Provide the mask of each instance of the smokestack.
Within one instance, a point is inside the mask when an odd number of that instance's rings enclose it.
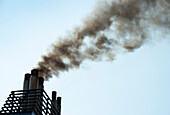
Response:
[[[30,81],[29,85],[29,89],[44,89],[44,78],[40,77],[38,77],[39,75],[39,70],[37,69],[33,69],[32,71],[31,69],[31,75],[29,74],[31,77],[29,78],[30,80],[28,81]],[[28,76],[28,75],[27,74],[27,76]]]
[[[57,107],[60,114],[61,114],[61,97],[57,97]]]
[[[31,74],[29,86],[29,89],[37,89],[38,87],[37,88],[38,84],[37,86],[38,76],[38,69],[33,69],[32,71],[31,69]]]
[[[52,102],[53,102],[55,106],[57,106],[57,102],[56,98],[57,96],[57,92],[56,91],[52,91]]]
[[[23,90],[29,90],[29,83],[31,74],[27,74],[29,73],[25,74],[25,77],[23,85]]]
[[[12,91],[6,102],[2,108],[2,111],[0,111],[0,114],[1,115],[1,113],[6,114],[14,114],[18,115],[20,114],[27,115],[25,114],[34,115],[32,114],[39,115],[50,115],[48,114],[55,115],[60,115],[61,109],[61,98],[58,99],[58,101],[56,100],[57,94],[56,90],[52,92],[52,101],[47,94],[44,90],[44,78],[40,77],[38,77],[39,75],[39,70],[37,69],[33,69],[29,75],[29,73],[25,74],[23,86],[23,90]]]
[[[27,73],[26,75],[25,73],[25,77],[23,85],[23,90],[28,90],[29,90],[29,86],[30,78],[31,74]],[[23,106],[22,109],[27,109],[27,103],[28,97],[27,99],[27,94],[24,94],[24,97],[21,99],[25,100],[22,102],[25,102],[20,105]],[[26,92],[27,92],[28,91],[26,91]]]
[[[36,88],[40,89],[44,89],[44,78],[40,77],[38,77],[38,87]]]

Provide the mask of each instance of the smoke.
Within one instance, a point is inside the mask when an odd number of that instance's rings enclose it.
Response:
[[[47,80],[54,75],[58,76],[60,72],[69,70],[74,68],[78,68],[83,61],[88,60],[96,61],[109,60],[114,60],[114,57],[120,52],[131,52],[140,47],[150,39],[150,34],[155,28],[159,28],[160,32],[165,34],[170,31],[170,0],[113,0],[109,1],[105,1],[98,3],[96,7],[92,13],[83,20],[83,24],[80,26],[75,28],[71,34],[66,35],[66,37],[62,38],[52,45],[52,50],[47,54],[42,56],[42,60],[38,64],[37,68],[41,70],[41,75]]]

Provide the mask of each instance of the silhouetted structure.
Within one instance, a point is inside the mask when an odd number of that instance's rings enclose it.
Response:
[[[57,96],[57,92],[55,91],[52,92],[52,101],[44,90],[44,80],[42,77],[38,77],[38,70],[35,69],[31,71],[31,74],[25,74],[25,78],[23,88],[23,90],[12,91],[8,98],[7,99],[0,113],[2,115],[61,115],[61,97],[58,97]],[[57,97],[57,99],[55,98]]]

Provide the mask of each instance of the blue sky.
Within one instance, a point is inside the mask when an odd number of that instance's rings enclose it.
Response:
[[[79,69],[75,69],[68,72],[61,73],[59,77],[54,77],[45,83],[46,92],[51,96],[51,90],[57,90],[58,95],[62,97],[62,115],[106,115],[169,115],[170,113],[169,106],[170,108],[170,76],[170,43],[169,36],[167,36],[163,39],[154,41],[145,45],[131,53],[119,54],[113,62],[93,62],[87,61],[83,63]],[[57,40],[57,37],[64,36],[76,26],[80,24],[84,17],[90,13],[93,9],[97,0],[64,0],[60,1],[56,0],[4,0],[0,0],[0,69],[1,74],[0,87],[0,106],[2,106],[11,91],[14,90],[22,89],[24,74],[28,72],[37,65],[37,63],[41,58],[41,56],[50,50],[50,45]],[[158,36],[153,36],[156,40]]]

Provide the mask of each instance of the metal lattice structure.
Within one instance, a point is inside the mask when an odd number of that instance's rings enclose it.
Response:
[[[37,115],[60,115],[60,107],[61,105],[53,103],[52,99],[51,101],[50,99],[46,92],[42,89],[33,89],[29,90],[22,90],[12,91],[1,110],[0,114],[15,114],[20,113],[18,114],[25,113],[33,112]],[[60,101],[59,103],[61,104]]]

